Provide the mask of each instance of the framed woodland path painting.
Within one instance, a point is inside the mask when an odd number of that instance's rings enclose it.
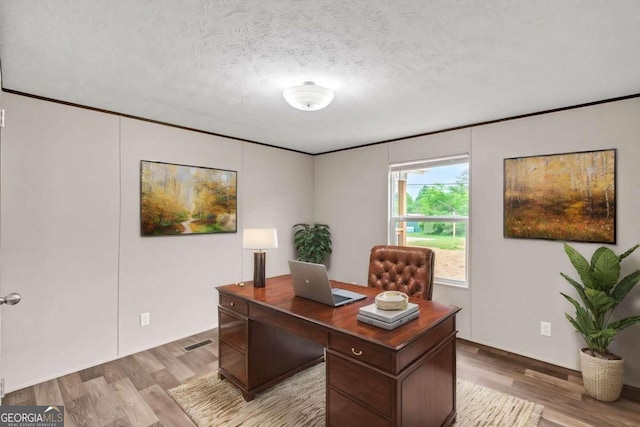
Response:
[[[236,232],[237,202],[237,172],[219,169],[146,161],[142,160],[141,165],[141,236],[150,236],[222,233]]]

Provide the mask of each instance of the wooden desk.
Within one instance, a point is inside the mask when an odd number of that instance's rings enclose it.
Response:
[[[420,317],[390,332],[358,321],[356,317],[359,307],[373,303],[380,290],[332,281],[332,286],[367,294],[367,299],[345,306],[335,308],[294,296],[290,275],[267,279],[265,288],[254,288],[250,281],[244,287],[228,285],[217,288],[220,294],[219,317],[219,375],[235,384],[242,392],[245,399],[250,400],[257,394],[298,372],[323,361],[326,348],[327,426],[349,427],[404,426],[446,426],[455,421],[456,367],[455,315],[459,308],[432,302],[411,299],[420,307]]]

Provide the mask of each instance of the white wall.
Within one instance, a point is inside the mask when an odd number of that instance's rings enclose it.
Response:
[[[313,222],[313,157],[285,150],[278,150],[250,143],[244,143],[244,164],[245,178],[243,184],[244,216],[244,227],[277,227],[279,246],[276,250],[267,250],[266,261],[266,276],[270,277],[289,273],[288,260],[295,259],[295,249],[293,243],[293,224]],[[253,251],[244,251],[242,280],[253,280]]]
[[[640,241],[640,169],[637,164],[640,156],[640,98],[627,100],[426,136],[315,157],[316,220],[328,220],[334,233],[334,250],[330,272],[333,279],[365,283],[367,253],[372,245],[386,240],[387,214],[387,168],[389,162],[416,160],[470,151],[471,220],[469,290],[435,285],[433,299],[462,307],[458,320],[459,336],[488,345],[578,370],[578,351],[584,345],[563,316],[573,308],[558,293],[572,291],[560,276],[560,272],[572,273],[572,267],[566,258],[560,242],[538,240],[506,239],[502,237],[502,186],[503,158],[613,148],[618,148],[617,179],[617,218],[618,244],[612,247],[618,254]],[[611,349],[625,358],[627,365],[625,383],[640,387],[640,325],[620,333]],[[619,309],[617,316],[640,314],[640,286]],[[540,336],[540,320],[552,322],[552,337]],[[576,248],[590,256],[597,244],[576,244]],[[640,253],[636,253],[624,263],[640,268]]]
[[[242,143],[209,135],[123,118],[121,122],[121,154],[122,162],[121,202],[122,216],[120,234],[119,313],[120,354],[128,354],[152,347],[158,343],[177,339],[213,327],[217,321],[217,295],[212,286],[236,281],[240,278],[241,233],[152,237],[140,237],[140,160],[146,160],[240,171],[242,166]],[[151,325],[141,328],[139,317],[142,312],[150,312]],[[238,191],[238,211],[242,212],[243,194]],[[242,188],[243,173],[238,173],[238,189]]]
[[[403,140],[389,144],[389,163],[397,163],[415,160],[427,159],[467,153],[471,153],[471,129],[468,128],[450,132],[446,132]],[[435,284],[433,292],[434,300],[462,308],[456,317],[456,324],[459,338],[471,339],[471,324],[472,308],[470,298],[471,289],[467,288]],[[469,266],[472,260],[473,248],[468,248],[467,255]],[[473,168],[470,164],[470,186],[473,186]],[[473,227],[473,223],[469,223],[469,231]],[[439,260],[436,255],[436,263]],[[473,206],[469,207],[473,210]]]
[[[315,157],[315,222],[329,224],[332,238],[332,253],[327,264],[330,277],[338,280],[366,285],[370,250],[373,245],[387,243],[387,183],[388,151],[386,143],[367,147],[333,153]]]
[[[7,116],[7,126],[2,130],[1,175],[0,293],[21,292],[24,300],[18,305],[0,311],[2,318],[2,363],[0,373],[5,379],[8,392],[218,326],[216,286],[252,278],[252,255],[242,250],[241,233],[243,225],[278,227],[280,246],[267,255],[267,276],[288,272],[287,260],[293,256],[291,225],[313,219],[313,160],[311,156],[29,98],[3,93],[2,104]],[[238,170],[238,233],[141,238],[139,220],[140,160],[146,160]],[[139,315],[150,312],[151,326],[139,327]]]
[[[7,126],[1,130],[0,293],[21,292],[25,300],[17,306],[2,309],[2,371],[8,392],[216,326],[217,285],[252,278],[252,256],[241,248],[241,234],[141,238],[139,230],[139,161],[143,159],[238,170],[239,184],[239,226],[276,226],[281,246],[267,255],[267,276],[287,273],[286,261],[293,256],[291,225],[316,220],[331,225],[334,248],[329,271],[333,279],[365,284],[370,247],[387,240],[387,163],[466,152],[471,144],[471,205],[470,290],[437,286],[433,298],[464,308],[457,319],[461,337],[576,369],[580,342],[563,317],[570,307],[557,292],[570,290],[558,274],[572,270],[557,241],[502,239],[502,160],[507,157],[608,148],[618,148],[618,253],[640,241],[640,169],[636,166],[640,155],[640,100],[634,99],[312,157],[285,151],[4,93],[1,102],[7,113]],[[627,384],[640,386],[640,326],[619,334],[612,349],[627,359]],[[640,287],[620,309],[620,315],[640,313]],[[553,337],[539,336],[540,319],[553,323]],[[152,326],[140,329],[138,315],[149,310]],[[577,244],[579,250],[590,253],[597,245]],[[628,264],[640,265],[640,253],[629,258]]]
[[[565,319],[564,312],[574,313],[572,307],[559,295],[560,291],[572,293],[572,289],[558,273],[563,272],[577,277],[563,250],[561,242],[538,240],[506,239],[502,237],[503,158],[567,152],[617,148],[617,245],[610,247],[619,254],[640,241],[640,194],[639,190],[640,170],[637,164],[640,157],[640,99],[627,100],[472,128],[472,181],[473,227],[471,236],[473,260],[471,275],[472,337],[475,341],[574,369],[579,367],[578,351],[584,344]],[[627,360],[626,383],[640,386],[640,326],[636,325],[615,338],[612,350]],[[640,286],[620,308],[618,315],[640,313]],[[539,335],[541,320],[552,322],[552,338]],[[589,258],[598,244],[581,244],[572,245]],[[623,263],[640,269],[640,253],[635,253]]]
[[[323,155],[315,157],[315,189],[316,221],[329,223],[332,233],[333,253],[330,258],[329,272],[332,279],[366,285],[370,250],[374,245],[387,243],[388,229],[388,164],[392,163],[437,157],[470,152],[470,128],[458,131],[436,134]],[[434,299],[463,308],[457,317],[457,326],[461,337],[470,338],[470,302],[468,289],[438,285],[434,286]]]

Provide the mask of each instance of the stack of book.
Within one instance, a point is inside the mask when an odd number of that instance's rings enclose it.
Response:
[[[418,317],[419,315],[418,305],[409,302],[406,308],[399,310],[384,310],[377,307],[375,303],[360,308],[357,316],[357,320],[369,324],[389,330],[394,329]]]

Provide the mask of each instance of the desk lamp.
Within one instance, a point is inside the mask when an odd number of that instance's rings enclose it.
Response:
[[[245,228],[243,231],[243,248],[246,249],[256,250],[254,253],[254,272],[253,285],[257,288],[261,288],[265,286],[265,276],[266,256],[265,249],[273,249],[278,247],[277,234],[276,228]]]

